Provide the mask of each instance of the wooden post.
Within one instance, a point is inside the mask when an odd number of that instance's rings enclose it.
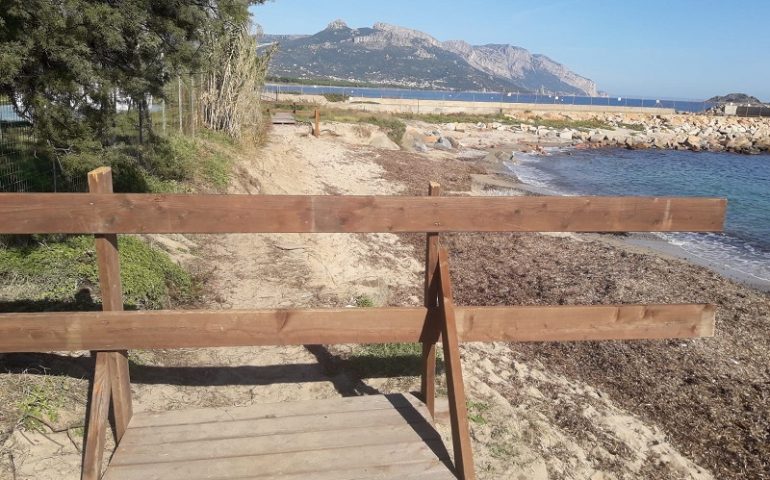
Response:
[[[426,235],[425,283],[424,288],[424,305],[428,310],[429,324],[435,324],[436,318],[435,311],[438,306],[436,290],[433,286],[433,279],[438,260],[439,234],[434,231]],[[436,339],[431,338],[423,341],[422,348],[421,397],[432,417],[435,417],[435,387],[436,365]],[[428,196],[438,196],[442,193],[440,184],[430,181],[428,191]]]
[[[438,299],[441,316],[441,332],[446,370],[453,448],[456,473],[460,480],[473,480],[475,477],[464,387],[455,314],[449,273],[448,256],[446,249],[440,246],[438,256],[439,292]]]
[[[117,235],[110,234],[106,235],[95,235],[95,241],[103,308],[104,311],[123,311],[123,303]],[[97,356],[106,355],[108,359],[112,398],[116,442],[120,441],[132,416],[132,408],[127,351],[116,351],[114,352],[97,352]],[[111,168],[101,167],[88,174],[89,189],[90,193],[113,193]]]
[[[93,381],[90,401],[87,430],[84,438],[83,457],[81,480],[98,480],[101,475],[101,467],[104,451],[106,430],[111,396],[109,358],[107,352],[95,352],[96,356]]]
[[[194,139],[195,135],[196,121],[196,112],[194,94],[194,78],[193,74],[190,74],[190,85],[189,89],[190,103],[190,109],[189,107],[190,115],[190,125],[191,135]]]
[[[179,133],[182,134],[183,132],[183,124],[182,89],[181,77],[182,76],[178,75],[178,123]]]
[[[315,124],[314,131],[313,133],[315,137],[319,137],[320,135],[320,111],[317,107],[315,110]]]

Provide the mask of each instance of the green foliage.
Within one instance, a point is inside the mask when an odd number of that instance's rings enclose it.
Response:
[[[22,424],[27,430],[42,431],[44,426],[43,422],[57,421],[59,417],[58,410],[62,405],[62,398],[58,391],[59,386],[55,379],[47,376],[43,382],[30,385],[19,402],[17,406],[22,415]]]
[[[372,124],[380,127],[385,131],[389,138],[397,144],[400,144],[406,130],[406,126],[403,121],[399,120],[398,118],[386,116],[371,116],[363,119],[362,122]]]
[[[489,404],[481,402],[476,402],[468,400],[466,403],[468,412],[468,417],[470,421],[479,425],[486,425],[488,422],[486,416],[491,408]]]
[[[333,93],[326,93],[322,95],[327,101],[335,103],[341,102],[345,102],[349,100],[350,96],[345,94]]]
[[[121,145],[105,148],[95,146],[84,148],[79,152],[64,155],[59,162],[65,176],[72,179],[85,178],[88,172],[100,166],[110,166],[113,170],[114,191],[119,192],[128,192],[177,193],[189,191],[194,183],[220,191],[225,190],[229,182],[232,165],[231,159],[219,149],[209,148],[208,144],[232,145],[232,140],[226,139],[224,135],[212,132],[202,135],[207,140],[198,140],[186,136],[173,134],[165,137],[153,136],[150,142],[143,145]]]
[[[544,119],[540,117],[536,117],[532,119],[519,122],[539,126],[543,126],[556,129],[572,128],[578,130],[604,129],[613,130],[614,128],[610,125],[598,119],[580,120],[573,120],[565,119],[561,120],[551,119]]]
[[[645,126],[642,124],[632,124],[620,122],[619,124],[618,122],[618,127],[634,131],[641,132],[645,131]]]
[[[422,352],[422,343],[386,343],[384,344],[369,344],[357,346],[352,354],[347,360],[350,366],[362,376],[367,377],[382,377],[417,376],[421,374]],[[437,371],[443,371],[444,365],[440,350],[437,355]]]
[[[73,236],[62,239],[38,237],[28,245],[11,245],[0,249],[0,283],[24,285],[23,299],[32,301],[39,300],[58,302],[74,302],[73,308],[83,309],[93,307],[92,299],[79,297],[85,288],[91,288],[98,292],[98,277],[93,238],[88,236]],[[194,283],[190,275],[172,261],[165,253],[150,246],[135,237],[120,236],[119,245],[124,301],[128,306],[138,308],[160,308],[174,301],[188,301],[194,293]]]
[[[354,302],[356,307],[363,308],[369,308],[374,307],[374,300],[367,295],[361,295],[355,296]]]

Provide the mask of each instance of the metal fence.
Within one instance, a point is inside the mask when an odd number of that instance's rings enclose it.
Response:
[[[17,115],[9,99],[0,97],[0,192],[57,191],[87,191],[86,178],[70,178],[62,168],[57,159],[41,155],[40,142],[31,123]],[[148,97],[148,113],[141,116],[136,104],[118,95],[115,104],[117,112],[113,142],[136,145],[150,141],[151,135],[165,135],[180,134],[194,136],[200,130],[199,103],[200,90],[198,81],[193,75],[176,78],[165,87],[166,100]]]

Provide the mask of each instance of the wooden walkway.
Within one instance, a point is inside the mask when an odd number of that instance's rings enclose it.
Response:
[[[372,479],[412,479],[433,480],[456,479],[449,466],[451,461],[442,441],[428,419],[430,415],[424,404],[410,395],[372,395],[366,396],[231,408],[216,408],[137,414],[133,416],[104,476],[104,480],[180,480],[250,478],[285,480],[311,478],[319,480]]]
[[[272,116],[272,124],[288,124],[293,125],[297,123],[294,115],[288,112],[275,112]]]

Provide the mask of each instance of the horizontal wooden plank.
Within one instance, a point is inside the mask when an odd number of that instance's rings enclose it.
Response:
[[[348,467],[341,467],[333,464],[315,467],[311,472],[307,471],[259,474],[259,472],[252,472],[248,474],[234,476],[231,471],[224,476],[205,477],[206,480],[346,480],[457,480],[446,464],[437,459],[405,461],[393,464],[388,463],[388,459],[384,458],[374,463]],[[156,477],[146,478],[140,472],[137,477],[130,477],[131,472],[120,472],[122,480],[151,480]],[[104,480],[114,479],[118,477],[105,476]],[[187,478],[184,480],[196,480],[196,478]]]
[[[127,433],[121,441],[121,445],[133,445],[137,443],[147,445],[177,443],[205,440],[278,435],[325,431],[331,435],[335,431],[347,429],[422,423],[426,421],[426,413],[410,406],[367,411],[365,414],[355,411],[321,414],[310,412],[305,414],[240,420],[231,422],[211,422],[191,424],[152,426],[131,428],[126,431],[131,433],[130,439]]]
[[[140,436],[137,442],[124,445],[120,455],[111,460],[111,465],[122,465],[222,458],[234,456],[242,456],[300,452],[316,450],[348,448],[358,446],[384,445],[435,440],[440,440],[438,433],[425,421],[419,424],[377,425],[365,428],[342,428],[335,430],[329,430],[269,435],[249,435],[232,438],[201,439],[192,441],[155,444],[148,444],[142,441],[147,437],[153,437],[152,430],[135,433]],[[219,430],[227,430],[229,424],[217,424]]]
[[[361,343],[418,342],[430,332],[425,332],[427,308],[422,307],[273,310],[171,311],[90,312],[0,314],[0,352],[26,352],[242,346]],[[527,306],[505,307],[456,307],[458,334],[462,342],[487,341],[571,341],[588,340],[686,338],[713,336],[715,309],[713,305],[611,305],[607,306]]]
[[[197,195],[101,194],[41,193],[37,194],[0,193],[0,233],[13,234],[48,233],[224,233],[417,232],[503,231],[522,232],[556,231],[569,232],[680,231],[705,232],[722,231],[727,200],[702,198],[608,197],[549,197],[545,196],[483,197],[329,196]]]
[[[365,446],[343,449],[333,449],[286,453],[231,457],[202,460],[142,464],[134,465],[111,465],[105,474],[104,480],[143,480],[160,479],[167,480],[228,479],[269,475],[306,473],[307,478],[316,478],[314,472],[328,470],[362,467],[375,468],[382,465],[416,464],[424,468],[425,461],[436,462],[432,465],[439,465],[441,461],[436,456],[431,448],[435,445],[442,447],[441,441],[417,442],[383,445]],[[447,479],[453,478],[447,469]]]
[[[371,395],[324,399],[318,399],[302,401],[258,404],[250,406],[211,408],[201,408],[153,412],[146,412],[135,414],[130,423],[129,428],[151,427],[249,420],[264,418],[277,418],[312,413],[318,415],[333,413],[360,412],[398,408],[412,407],[421,411],[425,409],[425,405],[412,395],[394,394],[386,395]]]

